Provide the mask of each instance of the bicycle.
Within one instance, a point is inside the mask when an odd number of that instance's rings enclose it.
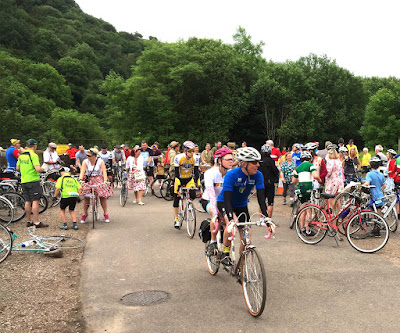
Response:
[[[179,229],[180,229],[184,220],[186,220],[186,228],[188,236],[191,240],[194,237],[196,229],[196,216],[192,201],[190,197],[189,191],[195,189],[190,187],[180,187],[178,194],[180,198],[179,205],[178,216],[180,225]]]
[[[370,210],[361,208],[362,198],[352,193],[352,197],[337,215],[332,215],[329,205],[329,201],[327,201],[327,209],[323,209],[319,206],[315,204],[307,204],[301,208],[296,217],[296,231],[298,236],[304,243],[314,245],[320,242],[327,235],[334,238],[338,247],[341,239],[338,235],[339,227],[344,224],[343,229],[347,239],[351,246],[358,251],[364,253],[370,253],[377,252],[385,246],[389,237],[389,228],[386,222],[381,216]],[[334,195],[323,193],[320,196],[326,199],[334,198]],[[311,233],[306,234],[307,227]],[[380,237],[375,237],[378,233]],[[382,238],[381,232],[384,234]]]
[[[52,236],[40,236],[35,234],[36,227],[34,226],[27,229],[30,240],[20,243],[14,245],[14,242],[18,236],[8,227],[0,224],[0,263],[6,259],[12,251],[27,251],[31,252],[42,253],[45,255],[50,255],[56,257],[62,257],[64,249],[73,248],[80,248],[84,246],[84,241],[78,238],[64,235]]]
[[[400,203],[400,196],[397,191],[400,187],[396,186],[394,191],[390,190],[385,192],[385,196],[375,201],[373,201],[372,206],[375,213],[378,213],[376,205],[383,203],[384,204],[378,208],[381,208],[381,213],[383,218],[388,224],[389,228],[391,232],[396,232],[398,225],[398,217],[396,209],[396,204]]]
[[[267,296],[267,289],[266,291],[267,279],[263,262],[254,245],[251,244],[250,235],[250,229],[251,225],[268,227],[266,223],[269,223],[273,231],[264,237],[268,240],[275,232],[275,224],[269,219],[266,221],[262,219],[252,222],[253,216],[260,213],[254,213],[250,218],[248,222],[232,222],[228,225],[227,230],[230,234],[233,230],[233,236],[229,238],[231,242],[230,258],[234,261],[232,266],[224,266],[224,270],[228,272],[232,277],[236,278],[238,283],[242,285],[243,294],[246,306],[250,314],[255,317],[260,316],[264,310]],[[223,231],[221,220],[216,219],[215,228],[217,230],[217,250],[213,252],[209,250],[210,240],[208,240],[205,246],[205,252],[207,267],[210,274],[214,276],[218,273],[221,262],[223,247],[222,239]],[[234,242],[237,227],[243,227],[243,237],[245,241],[242,241],[243,249],[236,260],[236,255]],[[237,217],[239,219],[243,213]]]
[[[12,203],[5,197],[4,196],[0,196],[0,225],[7,226],[13,221],[14,217],[14,208]]]
[[[125,172],[123,174],[121,186],[120,199],[120,204],[123,208],[124,207],[127,201],[128,195],[128,174],[129,173]]]
[[[174,179],[170,178],[168,178],[164,180],[161,185],[160,192],[163,198],[167,201],[171,201],[173,200],[174,192]]]
[[[297,215],[302,205],[301,202],[302,195],[300,189],[296,189],[295,192],[290,219],[289,222],[289,229],[293,229]],[[307,192],[311,194],[308,203],[314,203],[324,208],[326,204],[325,201],[322,201],[321,196],[322,188],[318,188],[320,189],[312,190],[308,190]]]
[[[89,206],[91,206],[92,220],[93,230],[95,226],[95,221],[98,221],[99,219],[99,214],[98,210],[99,202],[99,198],[96,193],[95,188],[99,187],[100,185],[98,184],[96,185],[88,185],[91,189]]]
[[[118,187],[119,184],[122,184],[123,172],[123,171],[125,164],[120,161],[119,162],[118,161],[114,167],[114,179],[115,187]]]

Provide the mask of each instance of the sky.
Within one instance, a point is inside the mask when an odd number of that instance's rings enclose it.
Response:
[[[363,1],[355,0],[274,0],[250,0],[246,1],[230,0],[205,0],[201,1],[179,0],[152,0],[148,1],[122,0],[75,0],[84,12],[111,23],[117,30],[133,33],[138,32],[145,38],[153,36],[164,42],[175,42],[181,39],[186,40],[191,37],[219,39],[228,44],[233,44],[233,35],[239,26],[243,27],[252,38],[253,43],[264,42],[263,53],[265,59],[283,63],[287,60],[296,60],[313,52],[319,56],[326,55],[340,66],[359,76],[367,77],[376,76],[383,77],[394,76],[400,78],[400,45],[399,41],[400,23],[400,0]]]

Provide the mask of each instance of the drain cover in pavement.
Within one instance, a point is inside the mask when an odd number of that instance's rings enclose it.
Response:
[[[125,305],[132,306],[144,306],[153,304],[165,301],[169,298],[169,294],[168,293],[163,291],[149,290],[150,291],[142,291],[130,293],[126,295],[121,298],[121,302]]]

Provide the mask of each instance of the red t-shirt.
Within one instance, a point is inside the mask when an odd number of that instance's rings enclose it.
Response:
[[[275,162],[278,161],[278,160],[281,155],[281,153],[279,149],[275,147],[273,147],[271,151],[271,155],[270,155],[271,157]]]
[[[79,150],[75,148],[69,148],[65,151],[68,153],[70,159],[75,159],[75,156],[76,152],[80,151]]]
[[[392,171],[393,172],[389,174],[389,177],[395,179],[396,177],[396,173],[395,175],[396,168],[395,163],[396,159],[393,158],[392,161],[391,159],[388,165],[388,172]]]

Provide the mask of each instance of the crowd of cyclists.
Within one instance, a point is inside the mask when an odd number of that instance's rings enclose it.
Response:
[[[287,196],[289,192],[289,204],[293,206],[295,187],[301,191],[300,199],[303,204],[309,200],[311,190],[323,187],[325,192],[334,195],[340,193],[347,182],[362,178],[366,184],[373,185],[371,192],[373,201],[382,196],[382,192],[385,186],[400,186],[400,155],[393,149],[388,149],[385,156],[381,145],[376,145],[373,158],[365,147],[361,161],[357,147],[351,139],[346,146],[343,139],[339,139],[337,144],[327,141],[321,150],[318,142],[310,142],[304,145],[299,143],[293,144],[291,149],[280,149],[274,146],[274,142],[269,140],[258,149],[248,146],[244,141],[239,149],[234,142],[229,142],[225,145],[218,141],[213,148],[207,143],[202,153],[193,141],[184,141],[181,148],[180,142],[172,141],[164,155],[156,141],[150,148],[145,140],[131,149],[128,144],[116,145],[112,151],[105,145],[88,149],[81,145],[76,148],[70,144],[64,155],[69,158],[65,164],[56,151],[57,145],[51,142],[43,153],[43,164],[39,165],[39,159],[36,153],[37,143],[34,139],[27,140],[25,149],[21,149],[20,140],[12,139],[11,145],[6,151],[8,172],[17,170],[21,172],[21,181],[26,203],[27,224],[39,227],[48,227],[39,221],[37,204],[40,194],[39,173],[46,171],[58,171],[60,175],[53,177],[57,182],[57,193],[61,193],[60,213],[63,223],[61,228],[68,229],[64,213],[67,207],[72,213],[80,196],[84,199],[83,212],[80,222],[85,224],[88,213],[90,186],[96,186],[96,191],[103,209],[105,222],[110,222],[106,199],[113,194],[116,175],[122,171],[127,171],[129,188],[136,194],[132,204],[144,205],[142,193],[155,176],[167,172],[174,180],[173,211],[175,228],[180,228],[180,222],[178,217],[179,191],[180,186],[194,188],[189,193],[193,201],[196,195],[195,187],[204,186],[201,202],[204,209],[211,217],[211,231],[215,229],[215,222],[218,216],[223,217],[225,230],[223,241],[225,247],[222,263],[226,265],[232,265],[229,256],[230,246],[229,235],[226,231],[226,226],[240,215],[244,220],[249,218],[248,204],[250,192],[255,191],[260,211],[268,226],[273,213],[274,199],[278,184],[283,186],[283,205],[287,204]],[[216,246],[215,232],[211,232],[211,250]],[[74,229],[78,229],[75,213],[71,214]],[[71,173],[76,174],[79,182],[70,181]],[[305,226],[303,231],[309,235],[312,231]],[[203,185],[199,181],[204,178]]]

